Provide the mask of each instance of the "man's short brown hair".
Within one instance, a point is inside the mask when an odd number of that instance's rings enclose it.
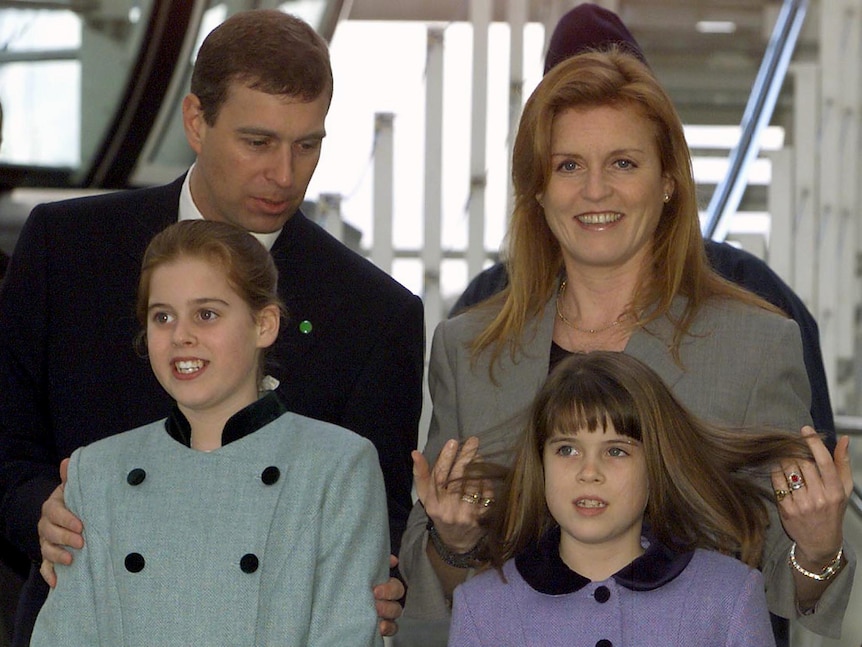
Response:
[[[224,102],[231,84],[238,81],[250,88],[270,94],[297,97],[310,103],[326,92],[331,99],[333,83],[328,47],[323,38],[308,24],[299,18],[277,10],[254,10],[235,13],[211,32],[204,41],[198,53],[191,79],[191,91],[200,101],[205,121],[213,125]]]

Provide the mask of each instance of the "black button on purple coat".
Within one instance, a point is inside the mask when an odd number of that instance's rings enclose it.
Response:
[[[598,586],[595,591],[594,596],[597,602],[601,603],[605,603],[609,600],[611,595],[609,589],[605,586]]]

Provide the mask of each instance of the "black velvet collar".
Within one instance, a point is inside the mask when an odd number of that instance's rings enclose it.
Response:
[[[275,391],[269,391],[256,401],[234,414],[226,423],[222,435],[222,446],[242,438],[260,429],[280,416],[288,410]],[[165,423],[167,433],[178,442],[190,448],[191,432],[189,423],[175,403]]]
[[[559,554],[561,531],[557,525],[547,532],[537,543],[532,545],[515,558],[515,564],[519,573],[532,588],[541,593],[552,595],[561,595],[578,591],[590,583],[589,579],[573,571],[564,563]],[[693,556],[693,551],[678,553],[652,538],[647,533],[645,536],[650,543],[644,554],[612,576],[619,585],[634,591],[646,591],[658,588],[676,578],[685,568]]]

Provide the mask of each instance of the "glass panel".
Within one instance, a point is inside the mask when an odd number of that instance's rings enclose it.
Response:
[[[4,111],[2,147],[0,151],[0,162],[18,165],[76,168],[80,163],[80,63],[75,61],[47,62],[36,61],[24,63],[10,63],[0,67],[0,93]]]
[[[3,144],[0,148],[0,161],[19,165],[74,167],[80,163],[80,62],[77,57],[81,42],[81,20],[70,11],[45,11],[13,9],[2,9],[0,13],[0,100],[3,106]]]
[[[130,71],[136,60],[152,6],[151,2],[139,0],[112,0],[96,9],[79,13],[66,9],[0,9],[0,99],[4,108],[3,146],[0,150],[0,162],[31,167],[61,167],[76,171],[89,166],[92,157],[104,140],[127,84]]]
[[[0,165],[68,172],[55,177],[80,179],[90,170],[116,118],[131,73],[139,55],[154,6],[154,0],[114,0],[98,3],[68,3],[69,8],[55,9],[0,8],[0,101],[4,114]],[[308,0],[276,1],[232,0],[206,3],[200,22],[192,27],[200,31],[186,67],[175,71],[174,91],[165,98],[164,104],[131,183],[144,184],[171,179],[188,167],[193,158],[184,138],[180,116],[180,103],[188,88],[191,64],[202,38],[229,14],[254,7],[271,7],[298,15],[319,28],[338,14],[339,0]]]
[[[294,0],[281,3],[279,7],[280,10],[300,17],[310,24],[320,29],[320,26],[327,8],[327,2],[323,0]]]

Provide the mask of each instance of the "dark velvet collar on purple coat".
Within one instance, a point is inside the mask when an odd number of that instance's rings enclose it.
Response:
[[[564,563],[559,554],[561,532],[558,525],[546,533],[537,543],[530,546],[521,554],[515,558],[515,564],[519,573],[530,586],[538,592],[550,595],[561,595],[578,591],[590,583],[589,579],[573,571]],[[672,550],[656,540],[646,537],[650,544],[644,554],[612,576],[619,585],[634,591],[646,591],[658,588],[676,578],[685,568],[693,556],[693,551],[679,553]]]

